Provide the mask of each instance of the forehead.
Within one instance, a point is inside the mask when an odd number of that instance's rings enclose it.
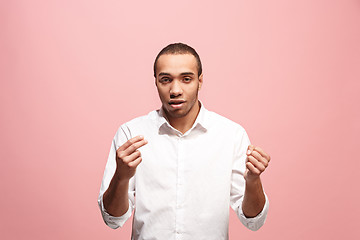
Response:
[[[173,75],[177,75],[182,73],[185,72],[193,72],[196,76],[197,74],[197,63],[196,59],[193,55],[189,54],[164,54],[159,57],[156,66],[156,71],[158,75],[160,72],[164,72],[169,73]]]

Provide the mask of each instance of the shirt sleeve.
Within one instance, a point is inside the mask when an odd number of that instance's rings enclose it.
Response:
[[[231,182],[230,203],[232,208],[236,213],[239,219],[244,226],[253,231],[257,231],[259,229],[264,225],[267,215],[269,206],[269,202],[266,194],[264,193],[266,201],[262,210],[258,215],[252,218],[247,218],[244,214],[242,210],[242,205],[245,189],[245,182],[244,175],[246,168],[246,151],[250,143],[249,138],[245,130],[241,127],[237,133],[235,137],[234,157],[233,161],[232,176]]]
[[[266,201],[264,206],[261,212],[256,216],[252,218],[247,218],[244,214],[242,210],[242,202],[243,198],[241,198],[241,200],[240,205],[239,205],[237,214],[240,220],[244,226],[253,231],[257,231],[259,229],[264,225],[267,215],[269,206],[269,202],[266,194],[264,193]]]
[[[98,199],[98,203],[104,222],[111,228],[115,229],[124,225],[126,221],[130,218],[133,210],[135,206],[135,190],[134,177],[131,178],[129,182],[129,189],[128,193],[129,201],[129,207],[126,213],[119,217],[112,216],[108,213],[104,207],[103,202],[103,193],[107,190],[115,172],[116,168],[116,149],[126,142],[130,138],[130,134],[125,131],[126,127],[121,126],[115,135],[114,139],[113,139],[105,169],[102,181],[99,195]]]

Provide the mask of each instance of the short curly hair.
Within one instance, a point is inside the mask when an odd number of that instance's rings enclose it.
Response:
[[[198,76],[200,76],[202,72],[202,66],[200,58],[198,54],[195,50],[195,49],[183,43],[172,43],[174,44],[170,44],[161,50],[158,54],[154,62],[153,71],[154,69],[154,76],[156,79],[156,66],[158,59],[161,55],[170,54],[189,54],[193,55],[196,59],[197,63]]]

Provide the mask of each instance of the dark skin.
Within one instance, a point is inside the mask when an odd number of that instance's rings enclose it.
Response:
[[[121,216],[127,212],[129,206],[128,199],[128,195],[129,179],[135,174],[136,168],[142,161],[141,154],[138,150],[141,147],[147,144],[147,141],[141,136],[136,136],[128,141],[117,149],[116,154],[116,158],[117,168],[113,177],[110,183],[109,187],[103,196],[103,200],[104,206],[108,213],[113,216]]]
[[[246,171],[244,176],[246,183],[244,198],[242,208],[244,215],[249,218],[257,216],[263,208],[265,203],[265,196],[262,189],[262,185],[260,177],[261,173],[265,171],[270,161],[270,156],[263,151],[260,147],[256,147],[253,145],[248,145],[247,156]]]
[[[198,76],[197,69],[197,63],[195,57],[189,54],[173,55],[161,55],[158,60],[156,70],[157,74],[155,82],[164,111],[169,122],[173,127],[183,133],[189,130],[195,121],[199,111],[198,94],[203,81],[202,75]],[[127,212],[129,206],[128,197],[129,180],[135,174],[137,166],[142,162],[141,154],[138,149],[148,143],[142,136],[136,136],[128,141],[117,149],[116,154],[116,158],[117,168],[108,188],[103,197],[104,206],[109,214],[116,217],[121,216]],[[243,212],[246,217],[256,217],[262,210],[266,201],[262,186],[260,176],[268,166],[271,157],[259,147],[249,144],[247,154],[246,170],[244,177],[246,182],[245,187],[245,192],[242,207]]]

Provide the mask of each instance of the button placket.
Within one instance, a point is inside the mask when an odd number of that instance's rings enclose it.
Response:
[[[177,188],[176,208],[176,230],[175,228],[177,239],[180,239],[180,237],[183,225],[183,214],[182,204],[184,200],[183,185],[183,166],[184,162],[183,155],[183,137],[179,135],[178,140],[178,156],[177,162],[178,166],[177,173],[177,183],[176,190]]]

